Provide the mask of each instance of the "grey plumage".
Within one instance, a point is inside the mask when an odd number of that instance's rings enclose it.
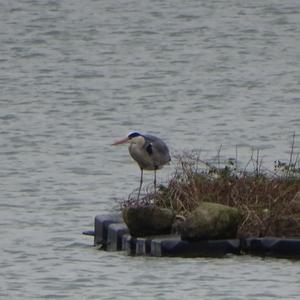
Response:
[[[141,169],[148,170],[154,170],[161,169],[166,163],[170,162],[171,159],[167,145],[159,138],[152,135],[144,134],[143,136],[145,140],[144,145],[132,143],[129,146],[129,152],[133,159],[137,162]]]
[[[139,199],[141,188],[143,181],[143,170],[154,170],[154,187],[156,192],[156,170],[160,169],[171,160],[168,148],[164,141],[157,137],[149,134],[144,134],[137,132],[130,132],[126,138],[116,142],[112,145],[124,144],[123,143],[129,142],[129,152],[132,158],[136,161],[139,166],[141,170],[140,184],[138,194],[138,199]]]

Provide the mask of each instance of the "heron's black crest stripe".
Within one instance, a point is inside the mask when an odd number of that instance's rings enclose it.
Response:
[[[132,138],[139,136],[140,136],[142,135],[138,132],[133,132],[129,134],[128,137],[129,138],[131,139]]]
[[[149,155],[152,155],[153,153],[152,145],[150,143],[148,146],[147,144],[146,150]]]

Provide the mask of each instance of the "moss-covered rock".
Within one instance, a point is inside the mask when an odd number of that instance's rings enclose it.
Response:
[[[242,219],[242,215],[240,213],[237,209],[220,204],[216,203],[206,202],[202,202],[198,207],[187,216],[185,220],[181,225],[179,231],[183,240],[201,240],[222,239],[235,238],[237,233],[238,226]]]
[[[124,221],[128,227],[130,234],[135,237],[142,237],[152,235],[166,234],[170,233],[175,215],[173,211],[169,209],[164,208],[160,208],[153,206],[142,206],[138,207],[128,207],[124,208],[122,212]]]

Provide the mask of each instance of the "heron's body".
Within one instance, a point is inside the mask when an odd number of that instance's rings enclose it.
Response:
[[[168,148],[164,142],[160,139],[152,135],[147,135],[143,135],[144,139],[137,143],[130,143],[129,148],[129,152],[133,159],[137,162],[141,169],[146,170],[155,170],[160,169],[167,163],[171,160]]]
[[[171,159],[167,145],[159,138],[155,136],[147,134],[143,134],[138,132],[130,132],[126,138],[113,144],[114,145],[122,144],[129,141],[129,152],[132,157],[138,164],[141,170],[141,176],[138,197],[139,198],[141,188],[143,180],[143,170],[154,170],[154,186],[156,190],[156,170],[160,169],[171,160]]]

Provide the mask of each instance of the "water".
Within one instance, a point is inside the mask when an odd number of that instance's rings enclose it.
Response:
[[[118,200],[125,198],[138,184],[139,171],[128,155],[126,147],[112,148],[111,143],[133,129],[151,132],[165,139],[173,153],[180,153],[184,150],[201,149],[202,158],[212,158],[221,146],[223,157],[235,156],[235,149],[238,145],[238,160],[248,162],[252,149],[257,149],[269,168],[275,158],[288,161],[292,134],[296,132],[295,153],[299,152],[300,102],[300,5],[298,0],[276,1],[176,1],[45,1],[1,1],[0,3],[0,178],[0,237],[1,241],[0,278],[0,297],[4,299],[130,299],[134,298],[157,299],[299,299],[300,262],[246,257],[229,257],[225,259],[177,259],[132,258],[120,253],[105,253],[91,247],[92,240],[80,233],[92,228],[94,215],[118,210]],[[165,181],[175,169],[173,164],[160,172],[158,180]],[[145,175],[145,182],[152,182],[152,173]]]

